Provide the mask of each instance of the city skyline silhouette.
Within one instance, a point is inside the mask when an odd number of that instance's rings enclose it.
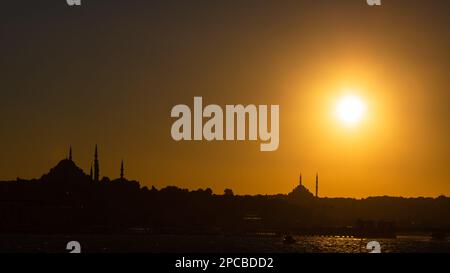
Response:
[[[315,195],[305,187],[302,174],[293,190],[289,194],[265,195],[235,195],[230,188],[224,189],[224,194],[214,194],[210,188],[191,190],[170,186],[159,189],[142,186],[136,181],[125,178],[123,161],[119,163],[117,178],[100,177],[100,155],[96,144],[93,159],[94,172],[86,173],[76,165],[72,146],[70,146],[67,156],[48,172],[39,178],[28,180],[0,181],[0,213],[3,220],[0,226],[0,232],[49,233],[55,232],[70,233],[76,232],[87,233],[117,232],[122,233],[138,228],[142,229],[146,232],[157,233],[174,232],[184,234],[193,233],[243,233],[269,231],[278,233],[319,234],[345,234],[349,236],[366,236],[373,234],[380,236],[393,236],[396,229],[405,232],[417,231],[427,232],[446,231],[450,224],[449,219],[440,216],[450,214],[450,198],[443,196],[435,198],[370,197],[362,199],[318,197],[319,177],[316,173]],[[387,206],[391,209],[386,211]]]
[[[172,185],[190,189],[209,188],[220,194],[226,187],[241,195],[290,193],[300,171],[304,176],[304,183],[315,194],[315,172],[320,174],[319,196],[362,198],[385,195],[410,197],[450,195],[450,123],[448,62],[450,3],[446,0],[434,0],[432,4],[419,0],[390,1],[379,7],[370,6],[364,1],[251,1],[237,5],[228,1],[214,1],[206,4],[195,1],[146,1],[100,0],[87,2],[79,6],[68,6],[65,1],[27,3],[8,1],[4,4],[2,56],[0,114],[2,118],[0,140],[0,180],[13,180],[18,176],[29,179],[39,176],[66,154],[68,142],[73,146],[73,158],[88,174],[93,160],[93,144],[98,143],[103,158],[99,176],[118,177],[121,159],[125,162],[126,176],[135,178],[144,186],[161,188]],[[279,144],[277,150],[262,154],[259,141],[214,141],[175,141],[171,135],[171,128],[176,119],[171,117],[171,109],[177,105],[193,106],[193,97],[203,97],[203,105],[279,105]],[[205,115],[203,125],[211,120]]]

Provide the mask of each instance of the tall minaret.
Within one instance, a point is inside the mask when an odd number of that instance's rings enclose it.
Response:
[[[90,170],[90,179],[93,180],[93,170],[92,165],[91,163]]]
[[[70,145],[69,151],[69,155],[68,160],[72,161],[72,148]]]
[[[121,162],[120,177],[120,178],[123,182],[124,178],[124,168],[123,159]]]
[[[316,187],[315,196],[318,197],[318,173],[316,173]]]
[[[302,175],[300,172],[299,181],[299,186],[302,186]]]
[[[97,144],[95,147],[94,164],[94,181],[97,182],[99,181],[99,168],[98,153]]]

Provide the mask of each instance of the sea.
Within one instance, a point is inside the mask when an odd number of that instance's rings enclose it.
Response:
[[[70,252],[71,248],[68,247],[68,243],[74,241],[79,244],[81,252],[104,253],[239,253],[369,253],[374,248],[368,248],[368,244],[375,241],[375,244],[379,244],[381,253],[450,253],[450,243],[449,238],[442,240],[434,240],[431,236],[417,235],[406,235],[391,239],[365,239],[346,237],[304,236],[293,236],[295,242],[288,244],[284,243],[282,236],[266,234],[244,235],[170,235],[142,234],[74,235],[34,235],[12,234],[1,234],[0,239],[0,252],[27,253],[37,253],[41,252],[52,253]]]

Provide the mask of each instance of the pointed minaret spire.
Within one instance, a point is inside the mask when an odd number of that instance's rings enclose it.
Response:
[[[299,186],[302,186],[302,175],[300,172],[299,181]]]
[[[318,197],[318,182],[319,184],[318,179],[318,173],[316,173],[316,187],[315,196]]]
[[[121,164],[120,175],[120,179],[123,180],[124,180],[124,164],[122,159]]]
[[[68,160],[72,161],[72,148],[70,145],[69,152]]]
[[[94,181],[97,182],[99,181],[99,176],[100,176],[99,172],[99,168],[98,153],[97,145],[95,145],[94,163]]]

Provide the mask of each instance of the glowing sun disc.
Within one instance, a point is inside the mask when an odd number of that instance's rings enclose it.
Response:
[[[354,125],[360,122],[363,117],[365,113],[366,107],[363,101],[359,97],[351,95],[347,95],[339,100],[337,104],[336,110],[337,116],[341,122],[347,125]]]

